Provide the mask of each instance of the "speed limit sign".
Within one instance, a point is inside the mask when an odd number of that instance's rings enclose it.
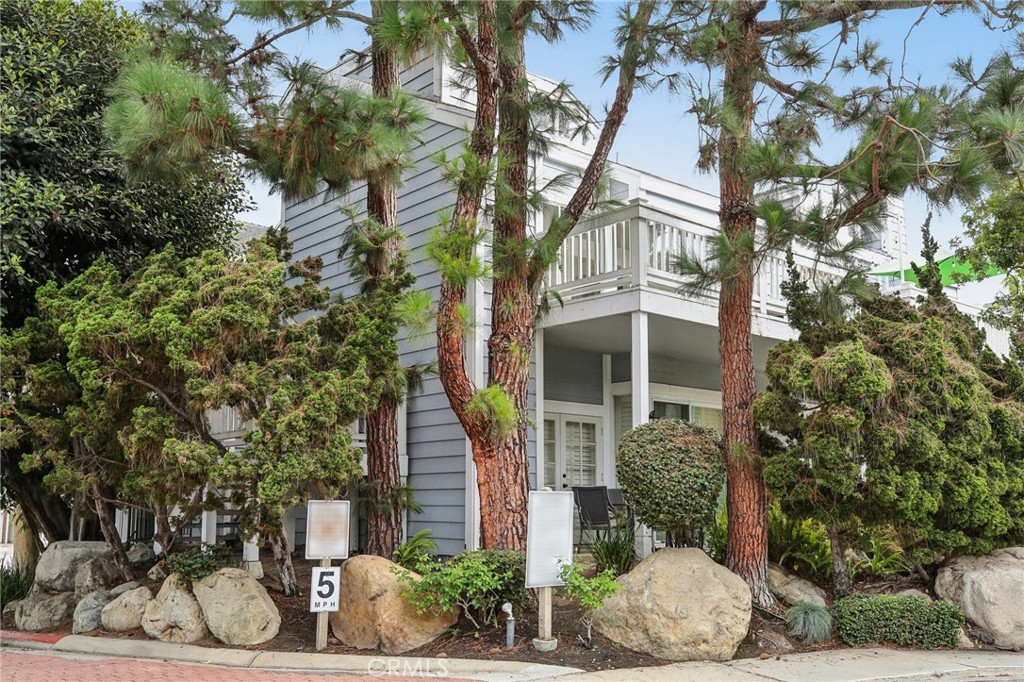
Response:
[[[315,613],[322,612],[333,612],[339,610],[339,598],[341,578],[341,567],[312,567],[312,582],[310,592],[310,611]]]

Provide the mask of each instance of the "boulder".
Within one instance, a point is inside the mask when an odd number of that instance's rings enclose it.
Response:
[[[75,580],[74,591],[76,598],[80,600],[89,594],[98,590],[105,590],[118,582],[121,578],[110,554],[102,556],[97,556],[82,563],[75,574]]]
[[[101,624],[101,615],[105,606],[112,601],[114,597],[109,591],[97,590],[88,594],[80,600],[74,610],[72,634],[79,634],[99,628]]]
[[[384,653],[394,655],[417,648],[434,640],[459,619],[457,612],[417,614],[416,609],[402,596],[403,586],[392,571],[397,565],[382,557],[363,555],[346,560],[342,565],[339,611],[329,614],[332,633],[342,644],[360,649],[378,649]]]
[[[709,558],[703,551],[693,548],[660,550],[647,557],[631,571],[617,580],[625,586],[593,612],[592,620],[595,628],[613,641],[631,649],[669,660],[686,661],[698,660],[723,661],[731,659],[750,626],[752,603],[750,590],[741,578]]]
[[[146,605],[141,626],[149,637],[175,643],[190,643],[196,641],[206,635],[208,631],[202,610],[180,574],[174,573],[165,580],[156,597]]]
[[[18,630],[36,631],[49,629],[57,627],[73,614],[76,604],[74,594],[70,592],[64,592],[56,594],[50,594],[34,587],[27,597],[19,602],[15,612],[15,624]]]
[[[137,588],[140,587],[140,583],[136,581],[130,581],[116,586],[110,590],[111,594],[115,597],[119,596],[124,593]]]
[[[1009,649],[1024,648],[1024,562],[1024,546],[997,550],[985,556],[968,556],[956,558],[938,571],[935,584],[935,591],[938,596],[959,606],[967,620],[990,633],[996,646]]]
[[[153,566],[147,573],[147,579],[155,581],[162,581],[166,579],[167,575],[162,562]]]
[[[154,564],[156,560],[156,556],[152,548],[146,544],[137,543],[130,548],[127,552],[127,557],[132,567],[139,569],[148,568]]]
[[[279,631],[281,620],[278,610],[264,587],[245,571],[237,568],[224,568],[194,584],[193,592],[205,618],[207,626],[215,638],[228,645],[253,645],[265,642],[275,637]]]
[[[5,618],[9,616],[13,617],[16,611],[17,607],[21,600],[15,600],[4,603],[2,612],[2,616]]]
[[[913,596],[925,599],[930,602],[934,601],[931,596],[921,590],[917,589],[909,588],[911,589],[905,589],[900,591],[896,594],[904,596]]]
[[[40,557],[36,567],[34,586],[49,593],[72,592],[76,590],[76,573],[88,560],[100,557],[110,557],[110,550],[106,543],[101,541],[57,541],[49,545]]]
[[[137,587],[124,592],[117,596],[102,609],[101,616],[101,624],[104,629],[111,632],[127,632],[141,627],[143,616],[147,606],[153,599],[152,592],[146,587]]]
[[[769,586],[773,594],[780,599],[791,605],[795,605],[799,602],[805,602],[825,607],[827,604],[825,591],[811,582],[796,575],[776,564],[770,562],[768,572]]]

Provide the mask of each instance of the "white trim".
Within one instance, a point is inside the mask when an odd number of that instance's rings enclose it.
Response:
[[[484,380],[484,349],[485,341],[481,332],[481,321],[479,317],[485,296],[483,282],[477,278],[467,288],[467,298],[468,308],[472,312],[474,324],[467,333],[467,371],[475,387],[482,387]],[[465,468],[466,472],[465,497],[465,549],[470,550],[479,549],[481,516],[479,492],[471,442],[468,435],[465,440]],[[477,245],[478,256],[483,257],[484,245]]]
[[[579,403],[550,400],[545,400],[545,412],[551,412],[561,414],[569,414],[581,416],[603,418],[606,413],[603,405],[598,405]],[[549,414],[547,418],[551,418]]]
[[[647,422],[650,409],[649,325],[647,313],[638,311],[631,314],[631,352],[630,356],[631,368],[632,406],[632,424],[634,428]]]
[[[534,369],[535,375],[535,442],[536,464],[536,490],[544,488],[545,453],[544,440],[545,401],[544,364],[544,329],[535,329]]]
[[[611,391],[612,359],[611,354],[602,354],[602,398],[604,417],[604,470],[603,479],[609,488],[618,488],[616,464],[615,420],[614,407],[614,402]]]
[[[666,384],[650,383],[647,410],[648,415],[653,408],[654,399],[669,401],[703,407],[721,409],[721,391],[701,389]],[[617,382],[610,385],[611,396],[632,394],[632,382]]]

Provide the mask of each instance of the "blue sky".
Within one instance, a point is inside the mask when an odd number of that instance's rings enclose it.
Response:
[[[928,84],[940,83],[949,76],[948,64],[956,57],[972,56],[979,67],[995,52],[1010,45],[1014,35],[986,29],[978,17],[963,13],[941,18],[934,10],[923,15],[921,8],[890,12],[863,27],[861,36],[880,41],[882,54],[890,58],[907,79]],[[652,93],[637,92],[611,156],[613,160],[713,193],[717,191],[717,176],[697,173],[695,167],[697,140],[696,126],[685,95],[673,95],[662,89]],[[571,84],[577,96],[599,115],[612,96],[614,83],[602,84],[598,73],[603,57],[614,49],[611,39],[620,2],[598,2],[598,14],[588,31],[567,35],[564,41],[552,45],[535,38],[527,45],[527,66],[531,72]],[[365,47],[369,42],[362,25],[347,23],[340,32],[322,29],[290,35],[280,44],[287,52],[330,67],[345,50]],[[281,212],[278,197],[267,194],[266,188],[253,183],[251,190],[258,207],[244,218],[264,224],[276,223]],[[921,241],[919,228],[929,210],[920,196],[906,196],[906,218],[912,251],[917,252]],[[961,232],[959,206],[934,216],[932,229],[944,245]],[[997,285],[993,281],[970,286],[963,293],[965,298],[979,303],[990,298]],[[834,159],[846,150],[840,137],[837,143],[827,143],[823,151]],[[126,0],[120,3],[130,10],[138,9],[139,3]],[[249,26],[242,37],[249,37],[255,28]],[[368,6],[355,9],[368,12]]]

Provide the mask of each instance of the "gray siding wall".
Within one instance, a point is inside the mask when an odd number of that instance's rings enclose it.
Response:
[[[544,379],[545,399],[550,400],[600,405],[603,399],[602,372],[602,357],[599,353],[576,350],[558,346],[546,345],[544,360]]]
[[[465,546],[465,477],[466,443],[464,433],[451,410],[439,379],[428,378],[421,390],[409,398],[407,414],[407,437],[409,457],[409,484],[414,488],[416,499],[424,506],[424,513],[409,518],[409,534],[430,528],[438,544],[440,554],[456,554]],[[450,211],[454,204],[454,194],[442,178],[433,156],[445,149],[451,156],[460,152],[466,135],[462,128],[431,121],[422,131],[421,143],[415,152],[415,165],[404,176],[404,187],[399,191],[398,220],[407,236],[413,272],[418,278],[417,287],[430,291],[436,297],[441,278],[426,253],[426,245],[442,211]],[[294,258],[318,256],[324,260],[324,283],[336,292],[353,295],[358,288],[336,255],[350,220],[339,208],[344,205],[357,206],[356,220],[365,218],[365,186],[358,186],[342,199],[325,201],[323,196],[286,208],[286,224],[294,244]],[[425,362],[436,358],[436,344],[433,334],[421,338],[400,340],[403,363]]]
[[[650,358],[649,374],[651,383],[655,383],[708,390],[720,390],[720,372],[717,363],[707,363],[661,355],[652,354]],[[622,353],[612,355],[612,382],[631,381],[630,353]]]

